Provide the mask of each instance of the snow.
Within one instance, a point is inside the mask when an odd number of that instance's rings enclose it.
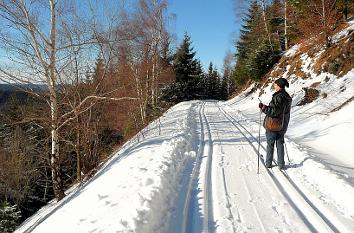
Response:
[[[59,232],[82,232],[101,231],[110,232],[117,231],[128,232],[132,231],[147,232],[163,232],[170,217],[169,213],[170,203],[177,194],[178,182],[186,164],[195,154],[193,150],[193,134],[189,132],[192,128],[194,119],[188,115],[192,113],[189,109],[194,105],[184,103],[176,106],[168,112],[161,120],[162,129],[159,129],[159,122],[156,121],[146,128],[144,132],[139,135],[129,143],[109,161],[101,169],[87,184],[74,190],[63,200],[48,212],[44,209],[18,229],[18,232],[33,230],[37,232],[53,232],[53,226],[61,226]]]
[[[217,232],[332,232],[332,228],[325,223],[328,219],[340,232],[351,232],[354,228],[354,205],[352,201],[354,190],[352,183],[345,179],[343,173],[335,172],[314,153],[310,149],[289,136],[286,141],[290,161],[286,174],[296,186],[291,185],[285,176],[275,168],[270,171],[261,165],[259,174],[257,174],[257,140],[259,113],[257,107],[259,90],[247,96],[243,95],[227,102],[188,102],[179,104],[171,109],[159,120],[152,123],[111,158],[87,184],[73,189],[65,199],[58,203],[52,203],[40,211],[21,226],[16,232],[204,232],[210,231]],[[335,130],[338,123],[349,119],[347,115],[354,112],[354,104],[348,104],[341,109],[326,116],[320,115],[324,126],[312,123],[318,118],[293,122],[290,128],[302,127],[306,124],[315,125],[310,129],[332,126]],[[264,156],[266,146],[264,130],[262,128],[260,153]],[[303,113],[294,106],[293,117],[300,119]],[[269,99],[270,91],[268,86],[267,93],[261,96],[262,100]],[[309,206],[308,202],[316,206],[316,210]],[[326,216],[325,221],[317,212]],[[354,121],[346,126],[354,127]],[[346,134],[353,131],[344,129]],[[334,84],[339,79],[332,79]],[[347,160],[354,160],[349,155]],[[189,219],[184,219],[185,214]]]
[[[288,50],[286,52],[284,55],[284,56],[289,57],[293,57],[298,51],[300,47],[299,45],[295,45],[293,46]]]
[[[354,20],[352,20],[348,22],[348,25],[350,25],[343,30],[339,32],[332,37],[332,41],[333,43],[337,43],[342,39],[349,35],[349,33],[353,32],[354,30]]]
[[[354,95],[354,68],[340,78],[328,73],[315,74],[312,67],[319,54],[312,58],[302,53],[302,70],[310,77],[304,80],[289,73],[289,66],[282,77],[289,79],[290,86],[287,90],[293,98],[290,123],[286,138],[286,171],[281,171],[276,167],[267,170],[262,162],[266,151],[265,130],[259,125],[262,121],[258,107],[258,97],[266,104],[271,100],[273,90],[270,83],[260,95],[260,89],[250,94],[253,84],[240,95],[226,102],[206,101],[194,101],[181,103],[171,108],[159,119],[153,122],[141,132],[128,142],[101,167],[96,175],[83,185],[74,187],[67,191],[67,197],[59,202],[53,201],[25,222],[16,232],[167,232],[171,233],[188,232],[354,232],[354,226],[354,135],[354,101],[348,102]],[[320,94],[319,98],[312,102],[302,106],[297,106],[304,96],[303,88],[315,85]],[[298,47],[294,47],[285,54],[292,57],[297,51]],[[258,175],[258,148],[260,152],[260,169]],[[338,34],[336,38],[343,37]]]

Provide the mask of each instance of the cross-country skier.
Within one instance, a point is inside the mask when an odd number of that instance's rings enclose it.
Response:
[[[267,146],[267,152],[266,159],[265,163],[268,168],[271,168],[273,159],[274,149],[274,145],[276,142],[277,150],[277,162],[280,169],[285,169],[284,154],[284,136],[287,130],[290,118],[290,112],[292,99],[289,95],[285,90],[285,87],[289,87],[289,84],[287,80],[283,78],[279,78],[274,82],[273,86],[276,92],[274,93],[271,101],[268,106],[262,103],[259,103],[259,107],[267,116],[282,122],[281,127],[275,131],[269,129],[265,126],[266,130]]]

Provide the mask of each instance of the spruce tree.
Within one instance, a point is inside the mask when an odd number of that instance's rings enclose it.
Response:
[[[240,37],[236,45],[237,52],[236,57],[237,55],[237,60],[241,61],[247,59],[247,56],[250,51],[252,47],[252,45],[255,45],[256,40],[262,36],[258,33],[259,29],[259,25],[261,24],[261,9],[256,0],[254,0],[250,5],[250,7],[244,18],[242,19],[243,23],[242,27],[240,31]]]
[[[272,50],[272,49],[267,41],[264,41],[256,47],[249,55],[246,65],[247,71],[249,72],[249,76],[251,80],[256,81],[260,81],[260,80],[273,66],[279,59],[280,58],[280,54],[279,50]]]
[[[192,46],[191,48],[191,43],[190,36],[186,33],[185,33],[183,41],[181,45],[177,51],[176,56],[175,54],[174,68],[176,76],[176,82],[178,83],[183,82],[181,83],[186,83],[196,78],[200,73],[200,64],[197,59],[195,59],[196,52],[194,52]]]
[[[203,99],[203,88],[201,84],[203,79],[203,74],[202,67],[199,60],[195,57],[196,53],[191,46],[191,40],[189,35],[185,32],[184,38],[182,42],[175,55],[173,66],[175,73],[176,77],[176,81],[172,84],[162,90],[162,99],[169,102],[178,103],[178,102],[196,99]]]
[[[285,36],[284,25],[285,21],[284,14],[284,5],[282,1],[280,0],[273,0],[270,6],[269,5],[270,23],[270,30],[273,36],[274,43],[272,44],[276,47],[276,51],[277,50],[285,51]]]
[[[236,84],[241,85],[245,84],[250,78],[250,74],[248,68],[246,67],[248,58],[252,51],[257,45],[260,41],[264,40],[260,31],[262,27],[260,26],[262,22],[261,15],[262,13],[261,8],[256,0],[254,0],[250,5],[248,12],[242,20],[243,22],[242,28],[240,31],[240,38],[236,44],[237,54],[236,52],[235,76],[235,80]]]
[[[240,38],[236,45],[237,49],[235,71],[234,73],[236,84],[241,85],[245,84],[248,80],[259,81],[272,67],[276,63],[280,57],[281,44],[278,37],[277,39],[278,43],[270,43],[262,21],[262,10],[257,1],[253,1],[250,5],[248,12],[243,20],[243,26],[242,26]],[[277,31],[277,27],[281,25],[281,20],[279,17],[273,25],[273,29]],[[279,0],[275,0],[274,2],[278,7],[280,3]],[[280,46],[274,46],[274,44],[278,44]]]
[[[15,230],[19,223],[20,217],[21,219],[21,214],[17,206],[18,205],[11,205],[6,201],[2,203],[0,207],[0,232],[7,233],[13,232]]]
[[[224,75],[221,81],[220,87],[219,98],[221,100],[227,100],[229,96],[229,90],[230,82],[229,82],[230,80]]]
[[[211,62],[208,69],[207,80],[207,85],[206,87],[208,91],[207,95],[208,99],[220,99],[220,88],[221,86],[219,80],[219,75],[217,71],[213,66],[212,62]]]

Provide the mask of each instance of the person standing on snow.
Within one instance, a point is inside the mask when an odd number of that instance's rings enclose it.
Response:
[[[279,129],[273,130],[267,129],[266,123],[264,124],[266,129],[267,147],[267,152],[265,164],[267,168],[271,168],[273,159],[274,149],[274,145],[276,142],[277,150],[277,159],[278,165],[280,169],[284,169],[285,165],[284,158],[284,136],[287,130],[290,118],[290,112],[292,99],[289,94],[285,91],[285,87],[289,87],[289,84],[287,80],[283,78],[279,78],[274,82],[273,86],[276,92],[274,93],[271,101],[268,106],[262,103],[259,103],[259,107],[262,112],[266,114],[266,118],[269,117],[278,120],[282,123]]]

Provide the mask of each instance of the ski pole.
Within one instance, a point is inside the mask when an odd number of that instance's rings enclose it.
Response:
[[[290,158],[289,160],[288,150],[284,139],[284,142],[286,153],[288,160],[289,165],[290,163]]]
[[[260,108],[259,120],[259,124],[258,139],[258,163],[257,170],[257,174],[259,174],[260,158],[260,142],[261,144],[260,139],[261,123],[261,117],[262,111]],[[259,102],[262,103],[261,99],[258,97]]]
[[[258,163],[257,174],[259,174],[260,157],[260,142],[261,144],[260,139],[261,123],[261,115],[262,111],[260,109],[259,120],[259,125],[258,140],[258,144],[259,142],[258,149]]]

